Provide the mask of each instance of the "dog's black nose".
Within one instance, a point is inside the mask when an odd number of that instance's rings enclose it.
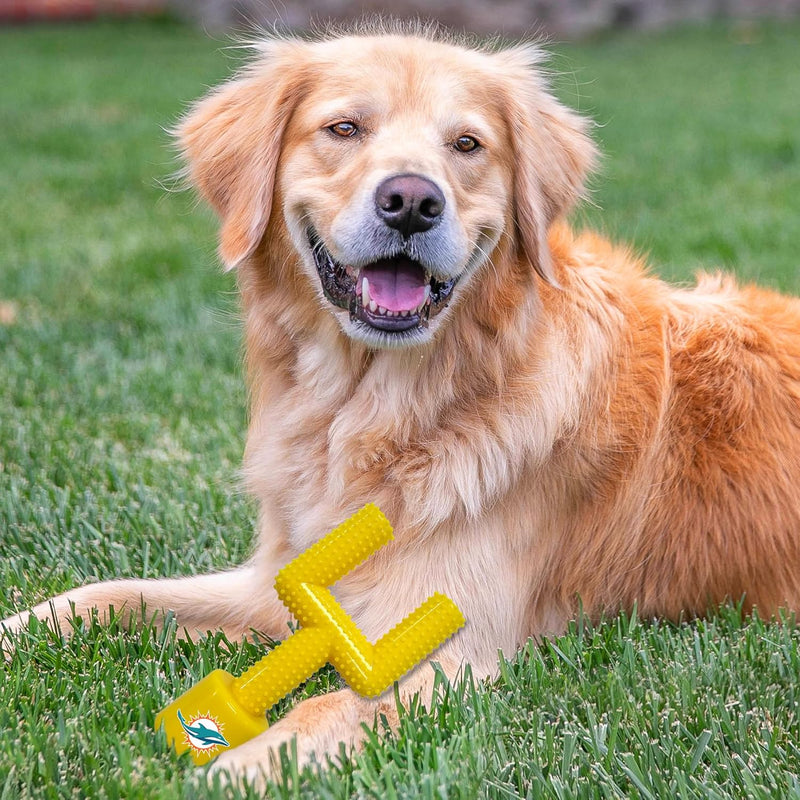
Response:
[[[377,214],[389,226],[399,231],[405,236],[429,230],[438,220],[445,208],[445,198],[439,187],[432,181],[422,176],[414,174],[404,174],[387,178],[376,189],[375,200]]]

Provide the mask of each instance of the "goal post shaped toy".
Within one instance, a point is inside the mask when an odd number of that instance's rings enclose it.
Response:
[[[417,664],[466,623],[454,601],[437,592],[372,645],[328,589],[393,538],[390,522],[374,504],[367,505],[285,566],[276,576],[275,587],[279,597],[302,627],[237,678],[222,670],[215,670],[156,715],[155,729],[164,728],[168,740],[179,753],[189,750],[196,764],[205,764],[225,750],[243,743],[267,729],[266,711],[329,661],[353,690],[368,697],[377,696]]]

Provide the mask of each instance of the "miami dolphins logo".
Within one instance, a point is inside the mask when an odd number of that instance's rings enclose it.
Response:
[[[177,715],[180,723],[186,735],[186,740],[192,749],[199,752],[207,752],[217,747],[230,747],[229,743],[223,735],[218,720],[210,714],[198,715],[187,722],[179,709]]]

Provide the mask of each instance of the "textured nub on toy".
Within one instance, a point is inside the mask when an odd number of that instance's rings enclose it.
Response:
[[[393,538],[390,523],[375,505],[370,503],[284,567],[275,578],[276,593],[302,627],[237,679],[220,669],[213,672],[156,716],[156,729],[163,725],[169,739],[179,753],[189,749],[196,763],[203,764],[224,749],[240,744],[267,728],[264,712],[329,660],[353,690],[367,696],[377,696],[464,625],[464,617],[452,600],[437,592],[372,645],[327,589]]]

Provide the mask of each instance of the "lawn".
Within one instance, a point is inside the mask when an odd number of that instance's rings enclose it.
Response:
[[[173,24],[135,24],[0,30],[0,617],[80,583],[115,576],[153,577],[206,571],[240,562],[249,552],[255,508],[236,490],[246,419],[234,281],[217,270],[213,218],[187,195],[164,190],[175,164],[165,129],[198,94],[230,72],[237,58],[224,42]],[[593,628],[580,624],[559,640],[527,649],[505,664],[495,684],[446,688],[433,710],[412,709],[396,736],[376,736],[362,755],[319,776],[289,777],[274,792],[284,797],[643,797],[800,797],[799,634],[794,627],[741,619],[735,608],[724,608],[708,621],[678,626],[618,618]],[[798,122],[800,23],[739,28],[724,26],[641,36],[618,36],[555,48],[559,93],[593,118],[607,159],[593,184],[592,203],[576,217],[652,254],[653,267],[671,279],[690,281],[697,268],[730,268],[745,278],[800,294],[800,130]],[[136,632],[88,624],[65,644],[37,625],[18,639],[16,657],[0,666],[0,800],[28,797],[193,798],[233,796],[208,785],[187,759],[176,758],[150,730],[155,712],[217,665],[238,673],[259,655],[257,645],[212,637],[195,645],[176,640],[174,628]],[[337,680],[329,669],[297,691],[297,696],[323,691]]]

